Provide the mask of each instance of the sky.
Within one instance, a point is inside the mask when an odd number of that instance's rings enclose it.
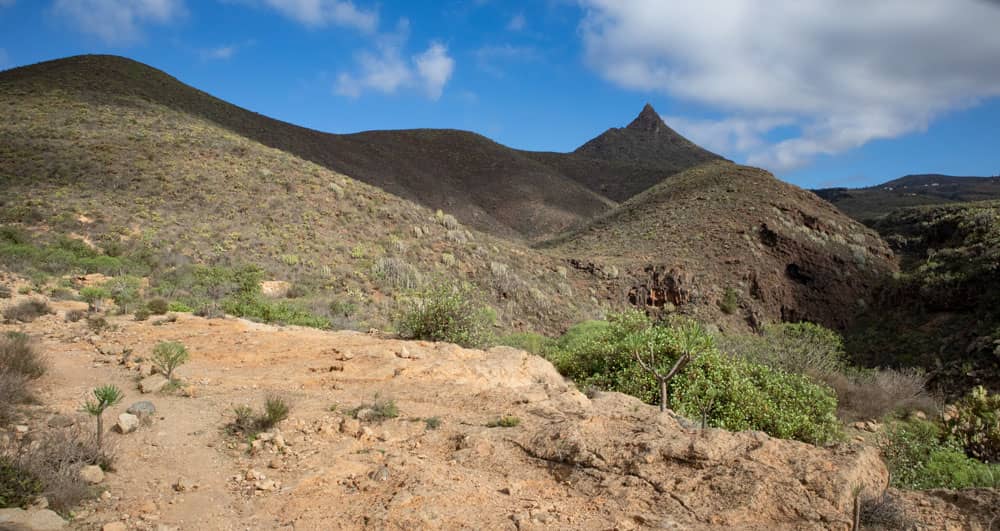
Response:
[[[1000,0],[541,0],[398,1],[336,0],[0,0],[0,70],[84,53],[119,54],[159,68],[186,83],[255,112],[319,130],[340,133],[374,129],[449,128],[471,130],[518,149],[568,152],[609,128],[627,125],[648,101],[671,126],[699,144],[737,162],[766,168],[785,180],[804,187],[867,186],[908,174],[1000,175]]]

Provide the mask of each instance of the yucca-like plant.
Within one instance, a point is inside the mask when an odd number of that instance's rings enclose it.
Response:
[[[185,346],[178,342],[160,342],[154,348],[151,360],[157,370],[166,376],[168,380],[173,381],[173,373],[175,369],[184,363],[189,360],[189,353]]]
[[[112,384],[108,384],[95,388],[92,392],[95,399],[87,399],[83,405],[83,410],[96,418],[97,424],[97,437],[96,439],[98,448],[102,448],[103,426],[103,414],[105,410],[121,402],[124,396],[120,389],[116,386]]]

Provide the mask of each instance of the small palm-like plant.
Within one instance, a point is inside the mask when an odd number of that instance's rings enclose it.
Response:
[[[184,363],[189,360],[189,353],[185,346],[178,342],[160,342],[154,348],[151,360],[157,370],[166,376],[168,380],[173,381],[173,373],[175,369]]]
[[[97,445],[99,449],[102,445],[103,425],[103,413],[106,409],[120,403],[124,396],[118,387],[112,384],[107,384],[94,389],[93,392],[94,399],[87,399],[83,405],[83,410],[96,418],[97,424]]]

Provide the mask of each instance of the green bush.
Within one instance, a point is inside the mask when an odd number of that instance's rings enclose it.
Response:
[[[26,506],[44,491],[42,482],[29,472],[19,467],[9,458],[5,456],[0,456],[0,508],[13,508]]]
[[[110,280],[105,285],[111,297],[122,314],[128,313],[130,304],[131,305],[139,300],[139,295],[140,279],[135,277],[122,275],[123,276],[117,276]]]
[[[237,316],[268,323],[275,323],[285,325],[293,325],[324,329],[328,329],[332,326],[330,320],[324,317],[315,315],[308,311],[286,301],[275,301],[269,300],[260,295],[256,295],[230,299],[224,302],[222,306],[226,313]]]
[[[549,347],[553,340],[541,334],[529,332],[507,334],[497,340],[497,344],[523,350],[538,355],[542,355]]]
[[[739,307],[738,294],[736,290],[730,287],[726,289],[722,298],[718,303],[718,306],[723,313],[728,314],[734,314]]]
[[[914,420],[906,422],[896,422],[889,426],[879,439],[882,455],[889,469],[893,486],[907,489],[924,489],[941,488],[956,489],[972,487],[982,487],[993,488],[1000,487],[1000,465],[984,463],[966,456],[959,443],[945,435],[937,425],[927,421]]]
[[[101,286],[88,286],[80,289],[79,292],[80,297],[83,301],[87,302],[90,310],[95,311],[99,311],[104,300],[111,297],[108,290]]]
[[[168,341],[159,343],[154,347],[151,360],[155,368],[169,380],[173,381],[173,372],[181,365],[188,361],[189,357],[189,353],[185,346],[178,342],[172,342]]]
[[[194,311],[192,308],[180,302],[169,302],[167,309],[168,312],[177,312],[190,313]]]
[[[510,428],[517,427],[521,422],[520,418],[513,416],[504,416],[491,421],[486,424],[486,427],[495,428],[495,427]]]
[[[761,335],[740,334],[724,335],[718,338],[719,349],[729,354],[739,356],[751,361],[789,372],[814,376],[843,371],[847,366],[843,340],[838,333],[813,323],[786,323],[766,326]]]
[[[816,444],[826,443],[840,436],[840,425],[835,416],[836,399],[831,390],[801,375],[791,374],[740,358],[723,355],[714,348],[707,348],[670,382],[668,393],[670,406],[681,414],[704,419],[708,425],[733,430],[761,430],[777,437],[792,438]],[[631,311],[610,316],[608,322],[586,322],[572,328],[548,350],[547,355],[561,373],[573,379],[580,386],[628,393],[650,403],[656,403],[659,397],[658,381],[637,363],[633,354],[638,348],[664,353],[662,364],[669,366],[677,357],[687,323],[654,324],[641,312]]]
[[[948,419],[945,425],[948,432],[965,450],[969,455],[977,459],[995,463],[1000,462],[1000,394],[988,393],[984,386],[977,386],[964,398],[956,404],[954,415]]]
[[[159,298],[155,298],[149,301],[148,300],[146,307],[151,315],[162,315],[171,310],[168,303],[165,299]]]
[[[489,344],[492,336],[491,329],[495,316],[490,309],[476,302],[469,286],[455,287],[444,283],[440,283],[433,287],[418,293],[404,301],[402,310],[396,317],[396,327],[404,338],[449,342],[468,347],[477,347]]]

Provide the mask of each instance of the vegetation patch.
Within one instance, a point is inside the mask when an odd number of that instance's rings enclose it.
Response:
[[[957,489],[973,487],[1000,488],[1000,464],[987,464],[967,456],[960,443],[951,437],[933,422],[918,420],[896,422],[887,427],[880,440],[882,455],[890,471],[892,484],[900,488],[913,489],[929,489],[938,488]]]
[[[3,310],[3,317],[9,322],[31,322],[40,316],[55,313],[46,301],[39,299],[31,299],[9,306]]]
[[[456,343],[465,347],[477,347],[486,345],[491,342],[495,314],[483,304],[478,303],[470,287],[466,285],[456,286],[437,282],[435,286],[412,295],[405,300],[396,320],[396,327],[403,338]]]
[[[638,358],[652,352],[659,371],[667,374],[694,344],[701,345],[686,367],[674,376],[667,387],[667,402],[674,411],[693,418],[701,418],[707,425],[732,430],[762,430],[773,436],[821,444],[837,439],[841,433],[840,424],[835,415],[837,402],[833,391],[805,376],[774,369],[762,364],[721,354],[705,332],[685,322],[653,323],[642,312],[630,311],[610,316],[608,322],[592,321],[579,324],[556,341],[546,354],[560,372],[576,381],[579,387],[625,392],[652,404],[661,400],[661,386],[656,377],[638,362]]]

